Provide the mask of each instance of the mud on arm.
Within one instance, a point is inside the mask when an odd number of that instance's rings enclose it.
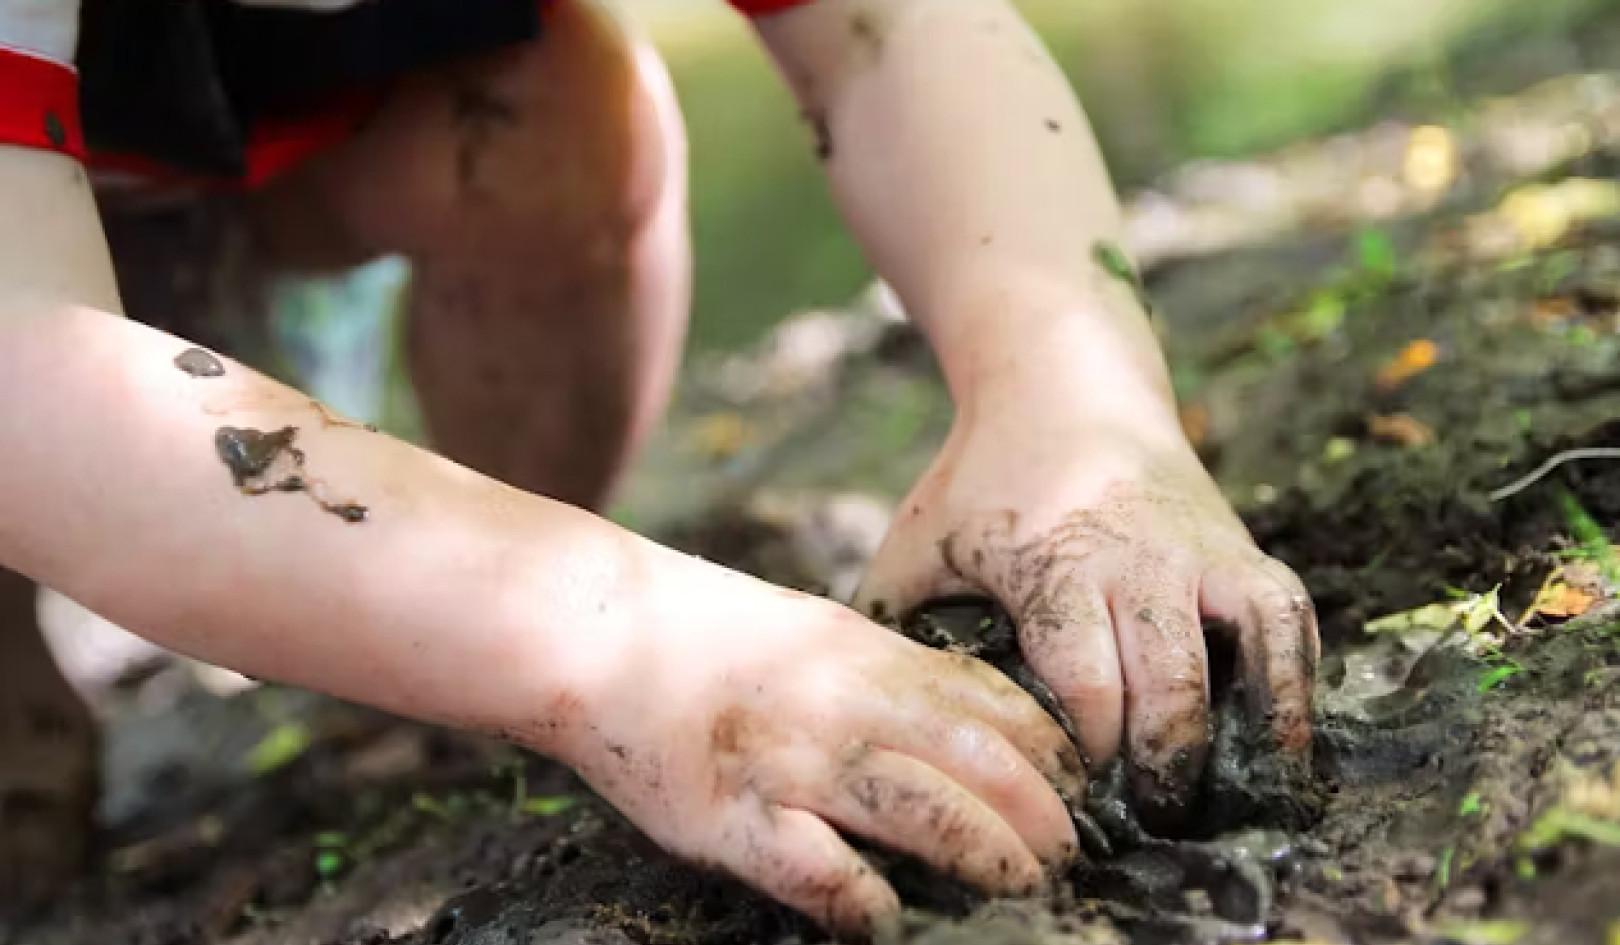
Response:
[[[517,491],[402,442],[333,418],[321,405],[230,360],[120,317],[116,289],[85,172],[70,156],[0,146],[0,364],[0,561],[163,645],[260,677],[300,684],[433,721],[494,730],[546,703],[576,638],[617,619],[611,601],[631,537],[582,512]]]

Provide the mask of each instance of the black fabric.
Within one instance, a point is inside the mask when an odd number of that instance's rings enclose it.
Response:
[[[539,0],[371,0],[334,13],[241,6],[228,0],[85,0],[82,7],[79,61],[84,129],[91,150],[136,154],[187,173],[232,179],[244,173],[247,130],[261,116],[292,115],[338,90],[388,79],[453,59],[534,39],[540,32]]]

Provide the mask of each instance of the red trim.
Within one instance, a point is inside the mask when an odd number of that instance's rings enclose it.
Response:
[[[761,16],[783,11],[793,7],[803,5],[812,0],[731,0],[733,6],[748,16]]]
[[[242,176],[227,178],[204,178],[178,171],[162,163],[136,154],[97,151],[90,156],[91,168],[131,173],[156,184],[200,185],[235,191],[257,189],[352,136],[354,130],[370,118],[383,101],[385,89],[380,86],[349,91],[331,98],[312,111],[289,118],[261,119],[252,124],[245,150],[246,167]]]
[[[0,144],[58,152],[82,161],[86,155],[79,110],[77,73],[70,67],[23,51],[0,47]]]

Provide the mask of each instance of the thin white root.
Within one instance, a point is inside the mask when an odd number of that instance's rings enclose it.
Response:
[[[1620,460],[1620,447],[1590,447],[1570,450],[1558,453],[1527,475],[1490,493],[1488,498],[1492,502],[1498,502],[1517,494],[1532,486],[1557,468],[1570,462],[1591,459]]]

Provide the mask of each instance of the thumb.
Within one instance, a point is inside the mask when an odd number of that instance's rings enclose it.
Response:
[[[895,521],[869,566],[850,605],[880,623],[896,623],[933,599],[982,592],[982,588],[952,561],[951,543],[917,506],[909,506]]]

